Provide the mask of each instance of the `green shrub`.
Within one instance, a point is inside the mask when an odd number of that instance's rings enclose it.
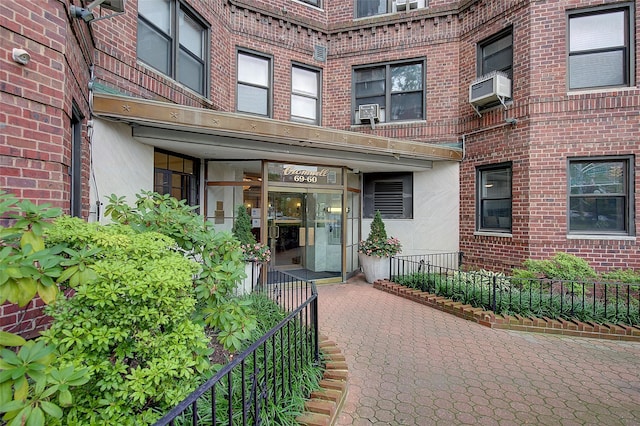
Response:
[[[213,225],[195,212],[196,208],[187,205],[184,200],[178,200],[167,195],[143,191],[138,197],[134,208],[126,204],[124,197],[110,196],[105,212],[115,221],[130,225],[140,232],[155,231],[174,239],[185,255],[199,262],[201,270],[195,275],[194,290],[199,302],[196,317],[214,329],[221,343],[228,350],[237,351],[250,334],[255,325],[255,319],[246,305],[240,304],[234,294],[237,284],[246,277],[244,270],[244,254],[238,240],[230,232],[216,232]]]
[[[248,245],[256,243],[256,239],[252,232],[251,219],[244,205],[238,205],[237,210],[236,217],[232,228],[232,232],[235,237],[239,240],[242,245]]]
[[[604,273],[601,276],[603,279],[613,281],[624,283],[633,284],[640,284],[640,272],[637,272],[631,269],[624,270],[620,269],[621,270],[615,270]]]
[[[139,425],[149,423],[161,413],[173,407],[194,389],[208,366],[208,340],[202,327],[190,321],[196,304],[192,286],[192,275],[199,270],[198,265],[173,249],[175,242],[170,238],[156,232],[139,233],[128,226],[89,224],[74,218],[64,217],[55,221],[55,226],[49,232],[48,242],[53,244],[68,242],[74,251],[94,250],[94,281],[77,285],[73,297],[59,300],[47,310],[53,319],[50,329],[42,334],[46,341],[57,346],[60,353],[57,361],[60,366],[88,367],[92,377],[89,382],[70,391],[76,403],[66,414],[65,424],[97,424]]]
[[[39,426],[56,423],[63,415],[63,410],[74,403],[70,390],[89,381],[88,369],[71,367],[57,368],[56,363],[58,355],[56,346],[37,339],[28,342],[20,336],[6,331],[0,331],[0,411],[3,423],[12,426],[22,425]],[[59,247],[45,248],[44,230],[49,226],[49,220],[62,214],[60,209],[53,209],[46,205],[38,206],[28,201],[19,201],[12,195],[0,191],[0,215],[8,224],[0,228],[0,304],[6,301],[22,307],[27,306],[37,294],[45,304],[54,302],[59,290],[57,282],[63,274],[65,262]],[[78,280],[86,278],[71,272]],[[13,326],[19,329],[19,323]]]
[[[543,278],[573,281],[578,281],[592,279],[597,275],[594,269],[589,265],[587,261],[574,255],[561,252],[557,252],[551,259],[539,260],[527,259],[523,265],[528,272],[521,272],[521,270],[515,270],[513,275],[517,277],[529,278],[531,273]]]

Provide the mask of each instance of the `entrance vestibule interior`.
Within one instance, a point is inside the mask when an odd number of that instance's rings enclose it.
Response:
[[[321,282],[342,282],[349,272],[357,268],[357,244],[359,236],[359,222],[360,208],[359,189],[351,187],[359,184],[359,177],[353,173],[349,177],[346,169],[333,167],[254,161],[208,161],[206,167],[206,190],[205,194],[207,218],[215,224],[217,230],[232,230],[236,207],[243,204],[252,218],[253,232],[257,240],[269,245],[271,252],[270,267],[282,270],[300,279]]]

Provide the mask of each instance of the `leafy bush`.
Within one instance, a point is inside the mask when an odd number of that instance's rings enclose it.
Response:
[[[167,195],[143,191],[138,197],[134,208],[126,204],[124,197],[110,196],[105,212],[115,221],[129,225],[141,232],[155,231],[173,238],[185,255],[198,261],[201,269],[195,276],[194,291],[199,302],[197,316],[204,318],[204,322],[215,330],[225,348],[236,352],[255,326],[255,319],[245,304],[239,304],[233,293],[239,281],[246,277],[244,270],[244,255],[239,242],[230,232],[215,232],[213,225],[195,212],[196,208],[187,205],[184,200],[178,200]]]
[[[95,280],[78,284],[73,297],[57,301],[47,312],[54,320],[49,330],[43,332],[44,340],[59,347],[58,365],[88,367],[91,374],[91,381],[73,389],[71,393],[76,402],[66,415],[65,424],[103,424],[136,425],[150,423],[158,414],[173,407],[194,389],[208,366],[208,340],[202,327],[190,320],[196,304],[192,288],[192,276],[198,269],[197,264],[174,251],[175,242],[170,238],[156,232],[139,233],[128,226],[89,224],[75,218],[61,217],[49,232],[48,242],[53,244],[68,242],[73,250],[94,249],[94,262]]]
[[[597,275],[594,269],[589,265],[587,261],[574,255],[561,252],[557,252],[551,259],[539,260],[527,259],[524,263],[525,271],[518,269],[513,271],[513,276],[518,277],[529,278],[533,274],[543,278],[574,281],[592,279]]]
[[[26,341],[21,336],[5,331],[0,331],[0,413],[4,413],[3,424],[40,426],[56,423],[63,415],[63,409],[74,403],[70,388],[84,384],[89,380],[88,369],[68,367],[56,368],[57,350],[55,345],[47,344],[41,339]],[[0,228],[0,304],[6,301],[25,307],[37,294],[44,303],[53,303],[59,291],[57,281],[63,272],[64,259],[60,254],[60,248],[45,248],[44,231],[49,225],[48,220],[59,215],[61,209],[53,209],[47,205],[37,206],[28,201],[19,201],[12,195],[0,191],[0,217],[6,218],[8,226]],[[19,328],[19,323],[13,328]]]
[[[615,270],[604,273],[601,275],[603,279],[607,280],[614,281],[631,284],[640,284],[640,273],[630,269],[625,270],[619,269],[621,270]]]

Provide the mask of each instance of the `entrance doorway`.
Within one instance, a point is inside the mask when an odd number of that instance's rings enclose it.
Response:
[[[272,254],[272,266],[277,269],[284,270],[300,279],[309,280],[338,281],[342,279],[343,231],[342,216],[342,190],[324,190],[296,188],[276,188],[269,191],[267,216],[268,238]]]

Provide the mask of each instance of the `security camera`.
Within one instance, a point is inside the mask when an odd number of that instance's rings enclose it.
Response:
[[[30,54],[25,50],[23,49],[17,48],[13,48],[12,55],[14,61],[22,65],[27,65],[31,58]]]
[[[73,5],[70,6],[70,15],[75,18],[81,19],[86,22],[89,23],[117,16],[123,14],[125,11],[126,0],[94,0],[84,8]],[[97,6],[110,10],[115,12],[115,13],[98,17],[93,11]]]

